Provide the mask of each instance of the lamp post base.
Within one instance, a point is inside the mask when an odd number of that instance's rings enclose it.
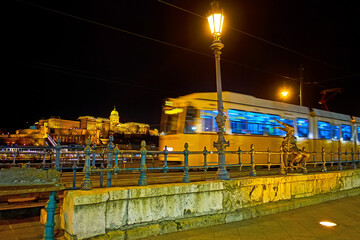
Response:
[[[215,179],[220,180],[228,180],[230,179],[230,175],[226,169],[222,169],[218,168],[217,173],[216,171]]]
[[[218,160],[219,166],[215,176],[215,179],[222,180],[228,180],[230,179],[230,175],[226,168],[225,156],[224,153],[219,153]]]

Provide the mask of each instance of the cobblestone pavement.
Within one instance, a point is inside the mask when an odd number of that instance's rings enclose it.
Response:
[[[151,237],[144,239],[167,240],[177,239],[196,240],[228,239],[235,240],[305,240],[313,240],[317,239],[332,240],[344,240],[349,239],[353,240],[360,239],[360,195],[342,199],[305,207],[294,210],[237,222],[203,228]],[[320,221],[329,221],[338,224],[334,227],[326,227],[319,224]]]

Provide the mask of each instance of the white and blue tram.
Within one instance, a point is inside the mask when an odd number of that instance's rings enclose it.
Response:
[[[245,151],[250,149],[252,143],[256,151],[278,151],[284,136],[284,132],[274,127],[280,126],[274,119],[282,121],[295,127],[295,135],[300,148],[305,147],[306,152],[320,152],[323,146],[327,152],[338,152],[339,148],[343,151],[356,151],[360,139],[360,118],[342,114],[280,102],[262,99],[247,95],[230,92],[223,92],[223,98],[224,112],[227,117],[225,129],[226,133],[225,138],[230,144],[229,151],[236,151],[239,147]],[[159,149],[163,150],[166,145],[169,151],[183,151],[185,141],[189,144],[189,151],[202,151],[205,145],[208,151],[217,151],[213,146],[213,142],[217,141],[217,127],[215,119],[217,112],[217,95],[213,92],[208,93],[195,93],[175,98],[166,99],[163,104],[159,142]],[[203,164],[203,159],[201,155],[195,156],[189,156],[189,165],[198,166]],[[168,155],[168,161],[183,161],[183,155]],[[209,163],[217,163],[217,155],[210,158]],[[227,163],[236,163],[236,158],[227,158]]]

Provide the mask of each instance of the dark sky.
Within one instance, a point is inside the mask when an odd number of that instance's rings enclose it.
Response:
[[[39,1],[31,0],[21,1],[13,0],[2,3],[1,20],[1,88],[2,110],[0,128],[24,128],[43,118],[58,116],[64,119],[75,119],[84,115],[108,117],[115,104],[120,116],[120,122],[134,121],[148,123],[156,129],[160,121],[162,99],[202,91],[216,91],[214,60],[210,47],[212,40],[204,17],[210,8],[210,0],[163,0],[180,8],[156,0],[70,1]],[[359,93],[358,89],[360,41],[360,1],[352,0],[343,1],[307,0],[298,1],[280,0],[222,0],[220,3],[226,15],[224,32],[222,38],[224,45],[221,65],[223,90],[247,94],[271,100],[279,100],[279,89],[284,83],[292,89],[291,103],[298,104],[298,82],[287,78],[298,79],[300,64],[305,67],[304,106],[320,108],[317,102],[321,98],[320,91],[327,88],[343,88],[343,92],[327,102],[331,111],[360,116]]]

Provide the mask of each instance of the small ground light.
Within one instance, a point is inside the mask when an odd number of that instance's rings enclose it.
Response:
[[[329,227],[333,227],[337,225],[336,223],[325,221],[319,222],[321,225]]]

